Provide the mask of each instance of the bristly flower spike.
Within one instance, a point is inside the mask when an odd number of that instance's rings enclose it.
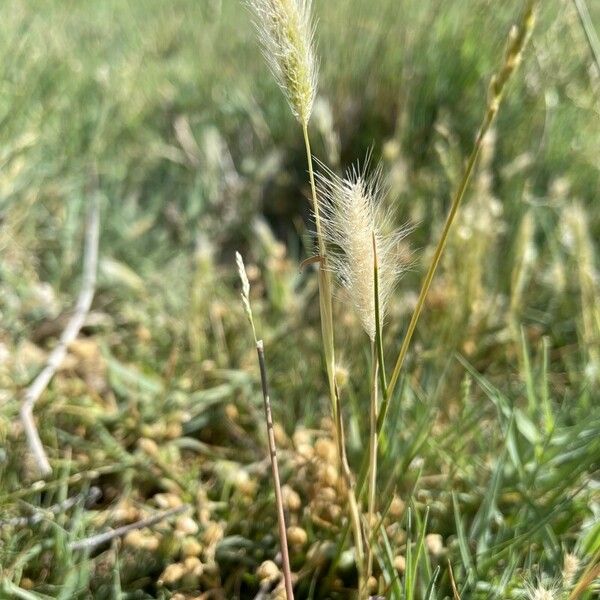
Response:
[[[307,125],[311,114],[316,93],[317,75],[318,69],[314,51],[314,31],[311,15],[311,0],[245,0],[254,15],[255,24],[264,55],[276,81],[284,93],[294,115],[303,126]]]
[[[543,586],[543,585],[539,585],[534,588],[529,590],[527,598],[530,600],[558,600],[559,596],[556,590],[549,588]]]
[[[361,170],[357,165],[348,170],[343,178],[336,175],[322,165],[318,177],[319,201],[325,240],[329,246],[328,267],[333,271],[342,287],[346,289],[367,335],[374,341],[376,332],[374,281],[373,275],[375,258],[377,262],[378,277],[379,317],[383,321],[388,301],[399,278],[409,267],[406,250],[402,248],[401,242],[412,230],[406,226],[390,232],[390,220],[382,204],[383,191],[381,169],[377,168],[369,177],[365,175],[369,160]]]

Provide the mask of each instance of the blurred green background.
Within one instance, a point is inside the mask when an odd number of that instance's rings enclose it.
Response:
[[[339,515],[329,529],[314,519],[319,476],[298,472],[299,449],[329,435],[314,275],[298,265],[311,252],[306,165],[301,132],[262,60],[247,10],[236,0],[105,0],[101,2],[13,0],[0,5],[0,371],[1,503],[7,516],[20,513],[22,493],[31,506],[50,506],[82,485],[72,475],[100,468],[101,477],[88,476],[104,492],[99,506],[50,526],[2,531],[3,597],[113,598],[198,597],[202,590],[221,590],[224,598],[255,597],[257,566],[276,552],[258,382],[251,339],[240,304],[234,251],[241,250],[248,266],[261,335],[265,338],[285,479],[301,495],[303,508],[291,519],[308,531],[308,542],[293,555],[301,597],[346,597],[349,574],[332,574],[310,562],[310,548],[339,537]],[[513,79],[455,228],[416,337],[400,399],[390,415],[380,476],[385,498],[400,498],[420,515],[430,505],[430,531],[444,538],[441,568],[439,599],[450,593],[446,558],[451,561],[464,598],[520,597],[532,569],[556,576],[566,548],[591,558],[600,544],[597,489],[592,482],[599,465],[600,302],[597,252],[600,233],[600,75],[573,1],[545,0],[522,66]],[[508,32],[522,10],[521,1],[314,0],[320,75],[311,131],[314,154],[337,172],[372,152],[389,179],[387,199],[398,222],[414,224],[415,265],[399,286],[388,317],[386,351],[392,364],[423,273],[483,115],[489,79],[501,62]],[[35,410],[57,477],[44,489],[35,488],[18,420],[19,394],[40,369],[79,291],[84,221],[90,197],[101,198],[100,266],[93,308],[76,347]],[[160,583],[167,565],[183,560],[180,539],[166,531],[150,559],[132,544],[89,557],[67,551],[68,541],[118,521],[115,506],[157,507],[156,494],[171,493],[198,507],[194,517],[202,536],[214,525],[220,533],[213,545],[203,540],[205,576]],[[344,298],[336,306],[340,353],[350,379],[345,392],[350,456],[356,469],[365,451],[368,347]],[[420,599],[432,575],[430,558],[418,566]],[[391,541],[394,555],[404,552],[407,526]],[[592,25],[600,29],[600,3],[588,0]]]

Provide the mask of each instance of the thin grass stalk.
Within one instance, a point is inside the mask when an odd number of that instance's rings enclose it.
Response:
[[[308,130],[308,125],[312,111],[317,85],[317,67],[313,45],[313,29],[310,12],[311,4],[309,0],[300,2],[288,0],[274,2],[270,0],[246,0],[255,17],[255,22],[265,57],[274,76],[287,99],[293,114],[302,127],[306,150],[317,236],[320,265],[318,278],[319,284],[319,299],[322,335],[330,398],[340,465],[345,478],[350,516],[354,530],[356,551],[362,562],[362,542],[359,511],[354,492],[354,481],[349,468],[344,448],[343,421],[340,412],[339,394],[335,382],[335,361],[331,275],[326,267],[325,242],[321,229],[321,223]]]
[[[447,559],[448,568],[448,572],[451,585],[453,594],[453,600],[461,600],[461,598],[455,581],[452,567],[451,563],[449,559]]]
[[[453,200],[431,262],[424,278],[418,299],[401,346],[382,405],[378,422],[378,432],[382,428],[389,404],[389,400],[392,396],[406,358],[409,346],[424,305],[431,284],[447,242],[449,232],[468,187],[487,132],[495,120],[502,102],[507,83],[520,62],[523,51],[534,27],[535,19],[535,10],[538,0],[528,0],[520,26],[511,30],[511,32],[503,66],[490,82],[487,107],[459,186]]]
[[[367,545],[367,561],[365,582],[367,583],[372,574],[373,562],[373,554],[372,547],[374,543],[374,534],[373,536],[375,522],[376,496],[377,464],[378,443],[377,428],[377,408],[378,386],[378,364],[379,364],[375,342],[371,342],[371,349],[372,364],[371,383],[370,412],[369,451],[369,478],[367,513],[367,526],[368,538],[370,541]]]
[[[382,407],[387,405],[387,382],[383,348],[383,338],[379,290],[379,272],[377,256],[376,239],[373,234],[374,262],[374,291],[375,313],[376,339],[375,337],[376,349],[376,359],[382,396]],[[372,460],[370,453],[368,462],[363,462],[359,475],[357,486],[358,498],[362,497],[366,480],[371,478],[371,470]],[[370,434],[370,443],[374,443],[377,450],[374,459],[376,469],[377,454],[381,432],[381,427],[379,423],[379,414],[377,414],[377,420],[375,426],[375,434],[371,429]]]
[[[349,466],[345,449],[345,437],[341,409],[341,403],[338,386],[334,383],[335,397],[335,428],[336,444],[341,471],[343,478],[348,505],[349,517],[355,543],[356,563],[359,576],[359,590],[363,587],[364,548],[363,541],[363,533],[361,525],[361,514],[357,499],[355,481]]]
[[[259,364],[265,414],[267,426],[268,441],[276,503],[282,560],[282,568],[284,579],[284,583],[287,599],[292,600],[294,598],[287,540],[285,517],[277,457],[276,446],[270,401],[266,368],[264,353],[264,345],[262,340],[257,340],[256,347]]]
[[[266,366],[263,340],[257,339],[256,328],[254,322],[252,308],[250,302],[250,285],[241,255],[236,252],[236,261],[240,278],[242,283],[242,292],[241,296],[244,309],[251,326],[253,337],[255,343],[259,365],[266,423],[270,459],[272,470],[273,484],[275,495],[282,560],[282,569],[287,600],[294,600],[293,591],[284,509],[278,465],[275,439]]]
[[[516,33],[512,29],[503,65],[498,74],[493,77],[490,83],[487,107],[461,181],[453,200],[446,221],[424,280],[395,364],[389,384],[381,389],[382,400],[377,423],[378,436],[381,436],[389,404],[393,396],[415,329],[423,308],[431,284],[445,247],[450,230],[469,184],[486,134],[495,120],[503,99],[506,83],[520,62],[520,58],[533,29],[535,21],[535,10],[538,0],[529,0]],[[359,499],[363,495],[368,473],[368,460],[364,459],[360,470],[356,487]],[[385,378],[385,369],[380,367],[380,378]]]
[[[373,562],[373,555],[372,546],[375,542],[375,527],[376,491],[378,448],[377,421],[378,415],[378,374],[380,378],[382,389],[385,390],[387,386],[383,356],[382,331],[380,307],[378,263],[376,237],[374,232],[372,236],[373,252],[374,300],[376,335],[375,341],[371,343],[372,366],[370,410],[369,459],[368,478],[369,482],[367,518],[369,537],[369,542],[367,546],[367,559],[366,580],[368,581],[372,574]]]
[[[71,541],[68,545],[69,551],[90,551],[110,541],[123,536],[132,531],[151,527],[169,518],[187,511],[192,507],[185,504],[158,513],[144,519],[98,534],[79,540]]]
[[[321,257],[325,258],[325,244],[321,226],[320,212],[316,188],[310,139],[308,131],[308,126],[305,122],[302,127],[307,159],[313,206],[313,210],[315,219],[315,224],[317,236],[317,241]]]
[[[380,384],[383,392],[387,394],[387,381],[383,348],[383,338],[381,312],[379,289],[379,268],[377,256],[377,246],[374,232],[372,237],[373,243],[374,271],[374,296],[375,318],[376,334],[377,356],[379,369]]]
[[[374,263],[373,267],[374,287],[375,322],[376,332],[375,342],[376,346],[376,354],[374,357],[377,363],[377,368],[383,400],[382,405],[387,403],[387,382],[383,348],[383,337],[379,289],[379,268],[378,264],[376,238],[374,232],[372,238]],[[368,462],[363,462],[357,483],[358,498],[362,497],[366,479],[371,480],[371,472],[373,461],[376,470],[377,454],[381,432],[379,425],[379,415],[377,415],[375,426],[375,434],[371,428],[369,441],[375,445],[376,450],[373,458],[370,451]]]
[[[302,127],[306,153],[317,239],[319,254],[319,270],[318,274],[319,296],[321,326],[328,383],[334,423],[337,423],[337,406],[335,386],[335,353],[333,321],[331,275],[326,268],[326,259],[325,244],[322,230],[319,205],[315,182],[314,171],[311,147],[307,124],[305,122]]]
[[[326,255],[324,238],[322,230],[319,205],[315,182],[314,171],[311,147],[307,124],[305,122],[302,127],[306,153],[317,239],[319,254],[319,270],[318,274],[319,296],[321,326],[328,383],[334,423],[337,423],[337,407],[335,385],[335,348],[333,324],[332,293],[331,275],[326,266]]]
[[[364,553],[359,505],[356,498],[354,479],[349,466],[345,449],[345,441],[340,396],[335,381],[335,347],[333,322],[331,273],[327,270],[325,243],[321,225],[319,206],[315,182],[312,154],[307,123],[303,122],[302,127],[308,167],[318,247],[320,256],[318,277],[319,285],[319,299],[322,337],[329,390],[339,463],[344,480],[350,521],[352,525],[356,556],[356,562],[359,573],[359,589],[362,589]]]

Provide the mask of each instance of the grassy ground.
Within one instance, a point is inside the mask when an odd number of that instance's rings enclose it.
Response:
[[[263,561],[276,558],[278,544],[255,354],[239,298],[234,250],[244,253],[253,289],[253,304],[266,348],[288,518],[295,529],[291,554],[298,598],[348,598],[357,578],[349,542],[342,544],[346,513],[339,489],[319,337],[316,277],[298,265],[310,252],[306,174],[301,136],[261,59],[247,15],[236,0],[109,0],[94,3],[17,0],[0,6],[0,443],[0,598],[255,598],[260,592]],[[544,1],[536,31],[481,160],[431,292],[385,430],[379,480],[385,537],[377,551],[381,588],[390,598],[453,598],[451,571],[461,598],[524,598],[528,589],[565,585],[565,594],[532,598],[598,598],[598,582],[569,597],[569,555],[578,557],[572,584],[597,562],[600,549],[600,287],[598,269],[600,162],[600,77],[572,2]],[[315,154],[337,170],[373,151],[391,180],[388,199],[397,221],[414,223],[415,268],[402,281],[390,308],[385,340],[392,362],[484,108],[488,78],[501,59],[506,33],[519,14],[520,2],[316,1],[321,79],[312,127]],[[54,475],[41,483],[28,454],[18,416],[20,394],[41,368],[65,325],[80,285],[83,221],[90,197],[100,198],[102,223],[98,283],[90,317],[35,412]],[[336,302],[337,342],[348,377],[343,390],[350,460],[357,471],[366,452],[369,348],[344,298]],[[187,513],[84,552],[71,543],[183,503],[193,506]],[[591,19],[600,30],[600,7],[590,0]],[[75,505],[53,514],[50,508],[77,496]],[[34,523],[14,520],[29,514],[43,517]],[[439,566],[435,590],[427,589]]]

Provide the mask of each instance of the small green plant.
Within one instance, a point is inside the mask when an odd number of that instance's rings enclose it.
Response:
[[[502,67],[491,79],[485,112],[470,155],[422,284],[420,292],[388,384],[383,355],[383,321],[386,305],[396,278],[405,269],[397,243],[406,236],[407,230],[400,230],[388,236],[384,235],[385,219],[380,206],[380,173],[369,180],[358,167],[341,179],[324,166],[316,186],[308,127],[316,92],[317,80],[309,0],[249,0],[248,4],[255,16],[257,28],[265,57],[295,116],[301,125],[305,144],[312,197],[319,265],[319,294],[323,345],[340,467],[345,476],[348,512],[354,536],[359,598],[365,598],[379,586],[372,579],[374,548],[378,543],[376,510],[378,442],[412,339],[452,226],[468,187],[485,138],[498,113],[508,81],[520,63],[523,51],[534,27],[536,0],[526,2],[520,24],[511,29]],[[332,303],[332,272],[347,291],[371,344],[371,383],[369,453],[357,487],[347,459],[344,432],[343,404],[336,381],[335,342]],[[367,481],[367,510],[363,513],[361,503],[363,484]],[[413,589],[409,582],[405,595],[407,600],[413,600]],[[379,404],[378,381],[383,401]]]

